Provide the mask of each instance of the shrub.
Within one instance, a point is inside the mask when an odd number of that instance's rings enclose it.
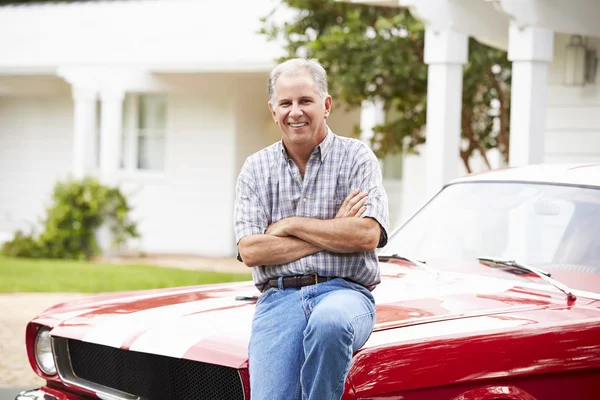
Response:
[[[96,232],[105,223],[111,230],[113,237],[113,245],[118,245],[123,243],[129,238],[139,237],[136,224],[128,218],[131,208],[122,192],[116,187],[110,187],[100,184],[96,179],[87,177],[81,180],[71,180],[64,182],[58,182],[55,186],[52,198],[52,204],[47,210],[47,216],[43,223],[43,231],[36,237],[34,233],[28,234],[19,231],[11,241],[7,242],[2,246],[1,253],[8,256],[34,258],[88,259],[99,254],[100,250],[96,238]]]
[[[1,252],[4,255],[13,257],[26,256],[32,258],[36,258],[41,257],[41,249],[36,240],[30,235],[27,235],[20,231],[16,231],[14,238],[10,241],[4,243]]]

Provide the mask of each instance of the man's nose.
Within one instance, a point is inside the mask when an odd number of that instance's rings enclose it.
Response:
[[[295,103],[293,105],[292,103],[292,108],[290,112],[290,116],[293,117],[297,117],[302,116],[302,111],[299,104]]]

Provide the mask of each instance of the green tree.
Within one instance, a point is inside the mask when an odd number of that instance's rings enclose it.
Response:
[[[424,25],[406,9],[378,7],[336,2],[332,0],[282,0],[282,4],[262,19],[261,33],[270,39],[283,38],[287,55],[282,60],[300,56],[318,59],[328,71],[330,79],[330,91],[334,98],[352,106],[359,106],[363,100],[378,100],[383,102],[386,113],[386,121],[374,129],[373,148],[379,157],[400,152],[415,152],[418,145],[425,142],[427,67],[423,62],[424,40]],[[469,59],[464,69],[461,158],[467,170],[471,172],[470,161],[475,152],[480,152],[489,168],[486,151],[492,148],[498,148],[508,163],[509,129],[510,65],[504,52],[484,45],[471,38],[469,45]],[[297,12],[295,18],[282,23],[278,16],[279,7],[289,8]]]

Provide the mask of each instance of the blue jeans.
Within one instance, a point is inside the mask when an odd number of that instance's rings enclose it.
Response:
[[[273,400],[308,399],[317,400],[340,399],[344,390],[344,385],[354,352],[364,345],[373,330],[375,319],[375,303],[372,294],[363,286],[341,279],[337,279],[300,288],[282,289],[281,277],[279,288],[268,288],[257,301],[249,346],[249,369],[252,400]]]

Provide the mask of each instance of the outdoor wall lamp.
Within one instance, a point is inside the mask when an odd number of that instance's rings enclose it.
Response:
[[[569,43],[566,48],[564,84],[570,86],[582,86],[586,83],[595,83],[598,58],[596,50],[587,49],[584,43],[582,35],[572,35]]]

